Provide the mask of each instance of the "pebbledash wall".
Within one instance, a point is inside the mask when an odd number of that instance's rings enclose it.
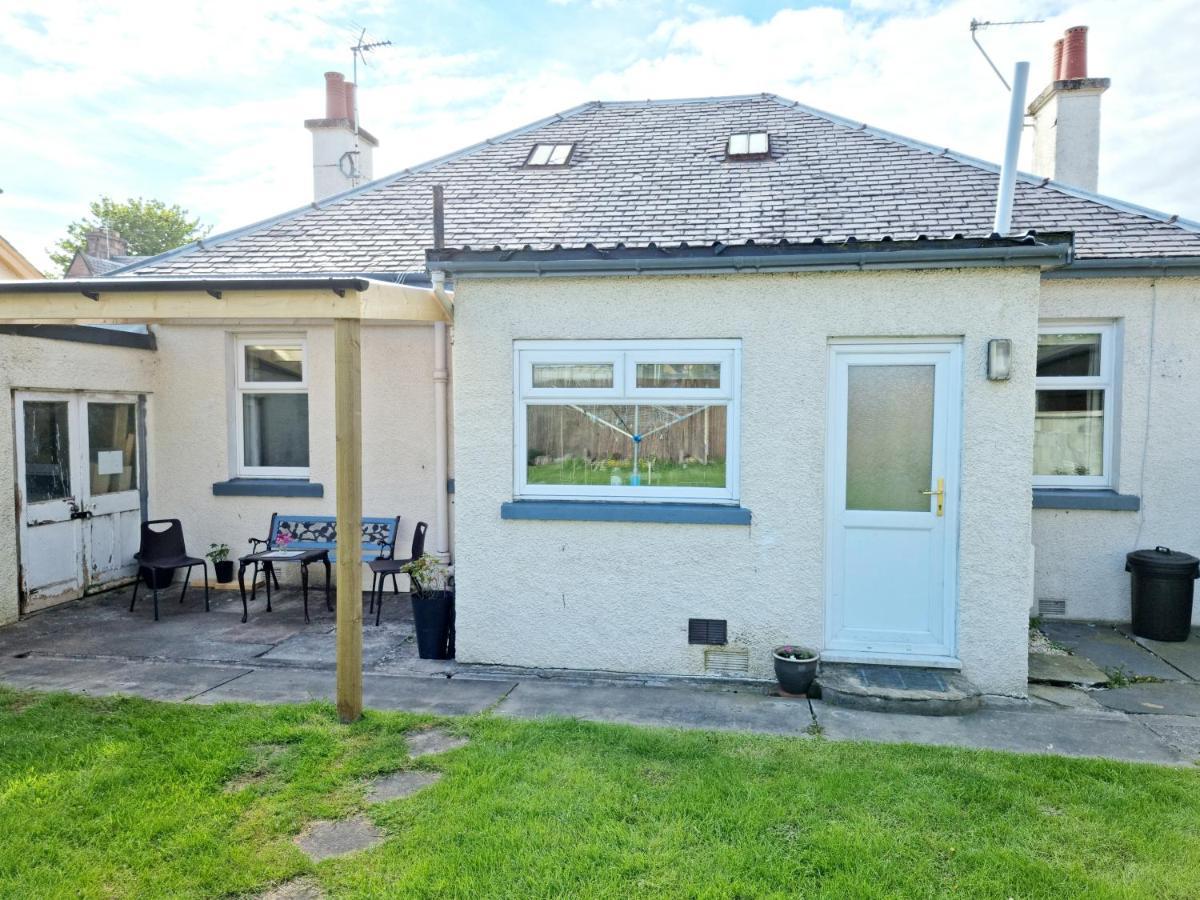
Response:
[[[148,394],[155,389],[157,354],[148,350],[11,335],[0,335],[0,386],[4,399],[0,406],[0,468],[12,489],[7,494],[10,499],[0,517],[0,625],[16,620],[19,609],[19,535],[15,514],[15,475],[16,469],[13,392],[22,389],[71,391],[80,390]]]
[[[703,276],[461,280],[456,289],[455,471],[461,489],[456,506],[457,649],[460,661],[653,673],[702,674],[704,648],[687,644],[688,617],[727,618],[730,645],[749,648],[753,676],[770,674],[770,648],[788,641],[822,646],[824,617],[824,482],[828,340],[843,337],[962,337],[964,349],[964,429],[957,651],[965,674],[986,691],[1023,696],[1026,683],[1027,618],[1033,585],[1031,485],[1035,352],[1040,274],[1034,269],[975,269],[947,271]],[[513,340],[563,339],[741,338],[741,504],[753,512],[750,526],[501,520],[500,505],[513,497]],[[1013,380],[989,383],[985,374],[986,341],[999,336],[1013,339]]]
[[[1063,600],[1068,618],[1128,621],[1130,616],[1129,576],[1124,572],[1125,554],[1133,549],[1164,545],[1200,556],[1200,355],[1196,351],[1196,335],[1200,333],[1200,278],[1045,279],[1041,292],[1041,317],[1049,319],[1110,319],[1117,322],[1121,344],[1116,431],[1116,491],[1141,498],[1139,511],[1035,509],[1032,526],[1036,551],[1035,600]],[[1200,605],[1195,606],[1193,622],[1200,623]]]
[[[183,519],[190,552],[203,553],[212,542],[229,544],[234,557],[250,552],[249,537],[266,538],[272,512],[333,515],[336,501],[334,453],[332,325],[288,327],[227,327],[176,325],[157,329],[160,386],[155,398],[155,454],[151,460],[150,515]],[[374,516],[402,516],[397,549],[406,551],[417,520],[433,525],[436,497],[434,466],[433,330],[430,326],[364,325],[362,331],[363,513]],[[323,496],[214,496],[213,484],[231,478],[230,416],[233,336],[257,335],[306,336],[308,365],[310,481],[323,485]],[[298,582],[297,566],[280,566],[280,580]],[[369,570],[364,569],[365,586],[370,584]]]

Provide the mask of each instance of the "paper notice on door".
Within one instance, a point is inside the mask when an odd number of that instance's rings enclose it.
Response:
[[[122,473],[123,469],[123,451],[119,450],[114,450],[110,451],[98,451],[97,456],[97,475],[118,475]]]

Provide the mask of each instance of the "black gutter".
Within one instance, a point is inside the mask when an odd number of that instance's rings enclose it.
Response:
[[[1117,277],[1177,277],[1200,276],[1200,256],[1183,257],[1142,257],[1091,259],[1077,259],[1068,267],[1044,273],[1044,277],[1056,279],[1108,278]]]
[[[44,324],[0,324],[0,334],[112,346],[153,351],[157,349],[156,339],[153,332],[137,332],[86,325]]]
[[[662,246],[601,248],[597,247],[505,250],[426,250],[427,267],[462,277],[503,277],[772,272],[823,270],[827,271],[932,268],[958,268],[968,266],[1062,266],[1072,261],[1070,235],[1054,236],[1059,239],[1049,243],[1028,237],[1017,239],[994,238],[933,240],[793,244],[789,243],[666,247]]]
[[[217,298],[225,291],[280,290],[330,290],[342,297],[348,291],[366,291],[371,283],[362,277],[295,276],[281,277],[259,276],[188,278],[133,277],[106,277],[83,279],[0,281],[0,294],[46,294],[81,293],[94,300],[99,299],[99,294],[174,291],[204,291]]]

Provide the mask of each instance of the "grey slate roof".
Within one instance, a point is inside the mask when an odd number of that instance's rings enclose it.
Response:
[[[113,272],[130,266],[148,259],[144,256],[114,256],[109,258],[92,255],[79,251],[78,255],[91,275],[107,275]]]
[[[901,239],[990,233],[998,170],[991,164],[874,129],[770,95],[751,96],[670,101],[591,103],[500,137],[284,215],[153,258],[135,269],[138,274],[179,275],[305,272],[424,272],[424,251],[432,245],[431,188],[445,186],[446,246],[500,247],[696,243],[893,237]],[[1075,231],[1077,259],[1200,256],[1200,225],[1023,174],[1017,185],[1013,231]],[[770,160],[728,161],[723,153],[730,132],[767,129],[771,142]],[[523,165],[535,142],[576,143],[569,167],[532,169]]]

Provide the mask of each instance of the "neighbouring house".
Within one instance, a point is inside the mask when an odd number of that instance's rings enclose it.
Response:
[[[314,204],[123,268],[100,280],[59,283],[39,294],[0,284],[10,316],[55,308],[86,321],[158,309],[154,349],[130,369],[16,376],[6,358],[16,415],[18,524],[0,555],[0,617],[16,615],[18,543],[28,608],[31,491],[47,501],[68,495],[66,449],[30,460],[28,446],[80,416],[97,388],[123,392],[125,432],[104,419],[104,474],[84,455],[73,478],[108,478],[152,515],[182,515],[195,546],[259,536],[271,511],[332,512],[331,325],[316,316],[333,290],[360,310],[392,309],[362,329],[363,511],[434,522],[432,548],[453,557],[457,582],[457,645],[460,662],[689,675],[768,676],[773,645],[812,644],[830,659],[956,668],[989,693],[1024,694],[1029,614],[1117,620],[1129,616],[1124,554],[1138,545],[1200,548],[1195,413],[1200,377],[1192,336],[1200,325],[1200,225],[1095,193],[1101,94],[1109,82],[1086,75],[1086,30],[1073,29],[1056,51],[1055,79],[1032,104],[1037,175],[1018,175],[1010,228],[993,235],[999,167],[769,95],[586,104],[450,155],[362,185],[367,151],[340,78],[328,78],[326,118],[314,121]],[[262,322],[221,320],[234,294],[261,306]],[[74,367],[76,348],[63,342],[59,362]],[[453,303],[449,329],[436,303]]]
[[[9,242],[0,235],[0,278],[8,280],[31,279],[39,279],[44,277],[42,273]]]
[[[118,233],[105,228],[88,231],[85,235],[86,246],[84,250],[76,252],[64,276],[70,278],[106,275],[144,259],[145,257],[129,254],[129,242]]]

